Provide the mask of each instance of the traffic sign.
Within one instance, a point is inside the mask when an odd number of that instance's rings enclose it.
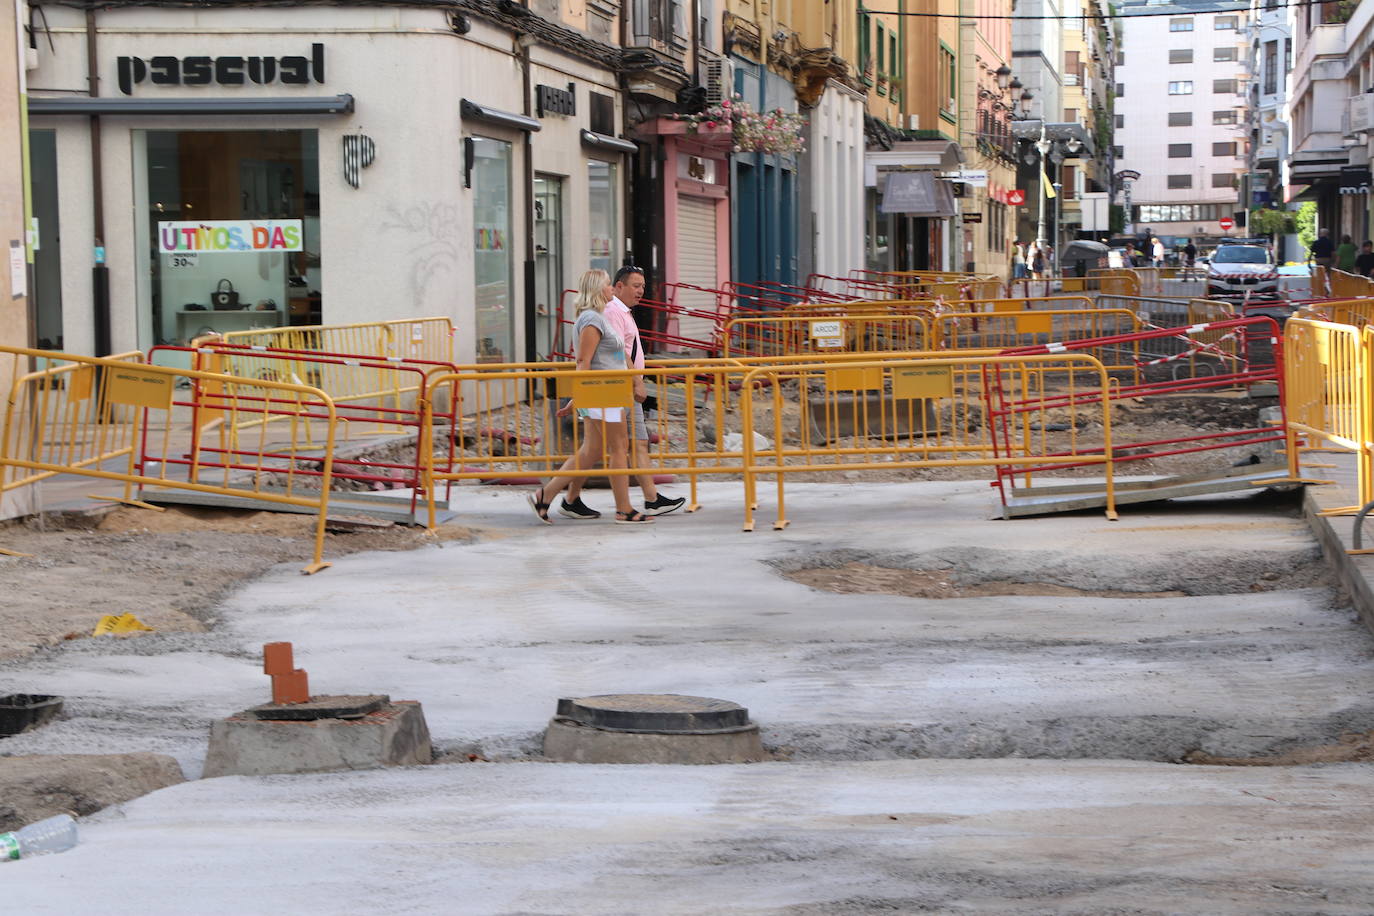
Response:
[[[1230,218],[1224,217],[1218,220],[1220,228],[1224,231],[1228,231],[1232,229],[1234,225],[1234,220]]]
[[[1026,192],[1022,189],[1012,189],[1007,192],[1007,203],[1010,205],[1025,205]]]

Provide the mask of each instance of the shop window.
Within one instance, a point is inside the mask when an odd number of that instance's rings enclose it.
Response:
[[[596,160],[588,160],[588,221],[590,233],[590,249],[588,253],[589,267],[602,269],[613,275],[617,268],[618,204],[617,167],[613,164]]]
[[[139,205],[136,218],[139,235],[149,242],[140,252],[140,274],[151,279],[139,288],[139,344],[188,342],[199,334],[294,324],[316,324],[322,321],[322,263],[319,224],[318,134],[313,130],[214,131],[149,131],[133,131]]]
[[[476,313],[476,354],[479,362],[510,362],[514,351],[512,308],[513,262],[512,254],[511,189],[512,146],[509,142],[474,136],[473,203],[475,305]]]

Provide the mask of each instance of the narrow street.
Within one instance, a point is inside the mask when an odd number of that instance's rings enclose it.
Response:
[[[736,488],[707,484],[701,513],[662,518],[647,532],[569,521],[540,527],[518,493],[498,488],[464,492],[476,541],[354,557],[311,579],[284,565],[229,597],[212,632],[79,641],[0,668],[0,688],[68,694],[69,718],[5,742],[7,754],[168,752],[194,779],[204,759],[208,722],[266,698],[258,651],[264,641],[291,640],[315,690],[420,700],[440,757],[432,767],[289,777],[229,777],[184,784],[85,819],[80,846],[6,874],[7,897],[17,912],[81,912],[93,885],[108,895],[98,912],[184,913],[184,895],[197,894],[197,913],[240,912],[267,905],[323,912],[609,913],[654,911],[667,913],[1082,912],[1199,913],[1367,913],[1371,771],[1368,735],[1374,644],[1336,588],[1294,499],[1251,495],[1128,508],[1114,524],[1096,513],[995,522],[996,496],[981,482],[793,485],[794,525],[784,532],[739,532]],[[744,766],[597,766],[541,763],[540,735],[559,697],[631,692],[714,696],[746,705],[775,761]]]

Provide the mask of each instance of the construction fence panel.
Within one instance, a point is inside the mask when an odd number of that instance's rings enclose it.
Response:
[[[843,315],[811,317],[790,314],[785,316],[733,319],[725,324],[723,357],[760,357],[842,352],[872,352],[915,351],[931,349],[928,322],[923,314],[871,315]]]
[[[1136,314],[1128,309],[1089,308],[1016,312],[945,313],[934,319],[934,338],[942,348],[956,350],[1017,348],[1060,341],[1124,337],[1140,331],[1145,327]],[[1110,371],[1127,371],[1135,378],[1140,360],[1139,340],[1127,339],[1120,343],[1105,344],[1086,352],[1099,361]]]
[[[19,500],[19,492],[60,472],[52,468],[132,468],[137,444],[137,410],[110,401],[104,394],[111,377],[90,364],[50,352],[0,348],[7,394],[4,424],[0,431],[0,455],[24,459],[39,466],[28,467],[7,463],[0,466],[0,500],[8,498],[26,514],[39,509],[36,496]],[[114,363],[141,364],[145,359],[138,351],[108,357]],[[126,483],[123,499],[132,500],[132,485]]]
[[[1307,440],[1309,447],[1335,448],[1357,454],[1358,504],[1350,512],[1374,499],[1374,476],[1371,421],[1371,341],[1370,331],[1345,325],[1292,317],[1284,328],[1286,413],[1288,424],[1288,448],[1290,456],[1297,456],[1299,435]]]
[[[743,377],[747,388],[762,384],[771,397],[750,399],[744,406],[745,529],[753,530],[759,478],[773,476],[776,487],[776,529],[787,526],[785,480],[791,475],[966,466],[1035,465],[1046,467],[1058,462],[1102,465],[1111,479],[1110,416],[1104,400],[1073,399],[1044,412],[1037,423],[1026,410],[1016,423],[992,424],[986,396],[993,392],[1014,392],[1022,401],[1040,393],[1048,403],[1052,392],[1075,394],[1083,384],[1100,393],[1110,386],[1106,369],[1085,353],[1045,356],[941,356],[756,367]],[[1079,428],[1098,430],[1106,439],[1078,435]],[[1050,434],[1061,427],[1069,430],[1067,436]],[[1115,512],[1109,495],[1108,513]]]
[[[8,401],[4,425],[4,448],[0,450],[0,470],[74,475],[120,482],[146,493],[147,488],[165,488],[256,499],[311,512],[317,516],[313,558],[304,571],[310,574],[328,566],[322,558],[336,434],[336,410],[328,396],[317,388],[285,382],[241,378],[218,373],[16,348],[0,348],[0,353],[15,357],[51,358],[76,366],[68,381],[69,399],[42,398],[44,388],[52,391],[52,376],[32,373]],[[16,453],[9,431],[24,423],[70,440],[84,428],[69,423],[63,412],[71,412],[74,394],[77,414],[92,411],[99,423],[130,428],[133,436],[132,461],[119,456],[113,462],[82,460],[72,452],[39,448]],[[235,426],[240,413],[287,418],[269,442],[267,423],[259,423],[257,439],[228,440],[223,428]],[[207,443],[206,426],[223,417],[218,440]]]
[[[291,326],[229,332],[216,336],[228,343],[291,350],[319,351],[358,354],[378,358],[392,357],[450,362],[454,360],[455,330],[449,317],[424,317],[420,318],[340,325]]]

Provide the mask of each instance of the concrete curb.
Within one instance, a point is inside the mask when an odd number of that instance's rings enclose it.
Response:
[[[1320,516],[1321,511],[1354,505],[1358,497],[1351,489],[1337,484],[1305,487],[1303,502],[1304,517],[1320,543],[1327,562],[1348,594],[1367,630],[1374,634],[1374,555],[1352,556],[1345,551],[1353,547],[1354,516]],[[1374,547],[1374,531],[1367,528],[1364,547]]]

